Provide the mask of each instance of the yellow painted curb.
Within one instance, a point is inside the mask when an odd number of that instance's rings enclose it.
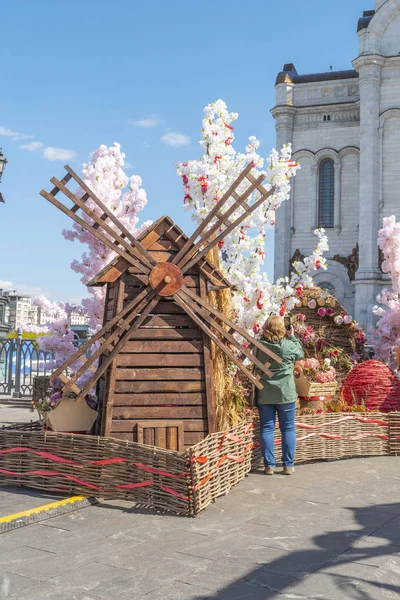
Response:
[[[80,496],[75,496],[77,497],[72,497],[51,503],[21,512],[6,516],[0,518],[0,525],[4,523],[9,523],[15,520],[20,519],[34,515],[54,509],[69,505],[81,501],[85,500],[87,498]]]

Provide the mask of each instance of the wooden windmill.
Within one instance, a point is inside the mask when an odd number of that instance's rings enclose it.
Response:
[[[264,174],[256,178],[250,173],[254,165],[249,163],[189,239],[168,217],[161,218],[136,239],[68,165],[62,181],[52,178],[53,188],[50,193],[42,190],[40,194],[115,252],[117,257],[88,284],[106,287],[104,327],[61,365],[54,374],[62,380],[64,393],[75,393],[78,404],[96,384],[99,397],[99,414],[96,433],[176,449],[195,443],[216,429],[212,374],[211,339],[256,387],[261,389],[260,374],[271,375],[268,363],[263,364],[253,353],[255,346],[276,361],[281,360],[208,303],[208,291],[230,287],[224,276],[206,259],[209,252],[275,192],[263,187]],[[70,378],[65,374],[69,366],[78,359],[84,363]],[[66,186],[71,179],[85,192],[80,198]],[[74,204],[70,209],[56,197],[60,192]],[[92,371],[85,385],[78,386],[77,381],[88,370]],[[93,211],[85,204],[90,198],[98,209]],[[257,368],[254,373],[245,365],[246,359]],[[79,209],[91,219],[82,219],[78,214]],[[93,364],[98,358],[97,370]]]

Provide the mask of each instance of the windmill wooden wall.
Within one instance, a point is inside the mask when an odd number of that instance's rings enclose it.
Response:
[[[99,382],[98,389],[101,411],[98,433],[137,442],[138,423],[145,421],[147,426],[143,429],[144,443],[165,447],[179,448],[179,429],[183,430],[185,446],[193,445],[215,430],[215,410],[213,401],[211,353],[209,340],[185,312],[172,299],[161,299],[144,323],[123,348]],[[185,236],[168,218],[164,218],[139,239],[144,247],[160,262],[170,261],[185,241]],[[127,267],[117,280],[106,284],[105,322],[110,321],[125,305],[139,294],[144,287],[134,267]],[[184,284],[207,300],[206,280],[198,269],[193,268],[184,276]],[[171,422],[182,422],[182,427],[172,426]],[[116,275],[110,271],[103,278],[110,278]],[[150,427],[148,422],[154,422],[155,428]]]

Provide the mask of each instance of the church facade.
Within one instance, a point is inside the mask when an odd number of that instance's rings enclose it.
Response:
[[[383,217],[394,214],[400,219],[400,59],[400,0],[375,0],[375,10],[365,11],[358,23],[359,55],[353,62],[353,70],[305,75],[298,74],[293,64],[286,64],[276,79],[276,106],[271,110],[276,122],[277,149],[289,142],[293,145],[294,159],[300,163],[301,169],[295,177],[290,202],[284,202],[278,212],[275,237],[275,277],[288,276],[293,260],[309,255],[316,246],[315,228],[324,227],[329,239],[328,270],[316,274],[314,279],[317,284],[335,293],[355,319],[367,327],[375,322],[372,310],[377,295],[388,280],[381,270],[381,258],[377,243],[377,236]]]

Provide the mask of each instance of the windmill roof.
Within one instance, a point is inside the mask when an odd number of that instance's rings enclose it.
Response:
[[[117,280],[131,265],[123,258],[116,256],[113,260],[100,271],[87,285],[90,286],[103,286],[108,282]],[[176,238],[175,242],[182,241],[184,244],[189,238],[173,221],[169,216],[162,216],[148,227],[136,238],[140,243],[144,239],[162,223],[166,223],[169,227],[168,231],[173,230]],[[204,257],[204,261],[212,273],[212,275],[218,282],[221,287],[233,287],[223,275],[208,259]],[[213,284],[212,277],[202,270],[205,277]],[[112,273],[112,279],[106,277]],[[196,264],[193,268],[201,269]]]

